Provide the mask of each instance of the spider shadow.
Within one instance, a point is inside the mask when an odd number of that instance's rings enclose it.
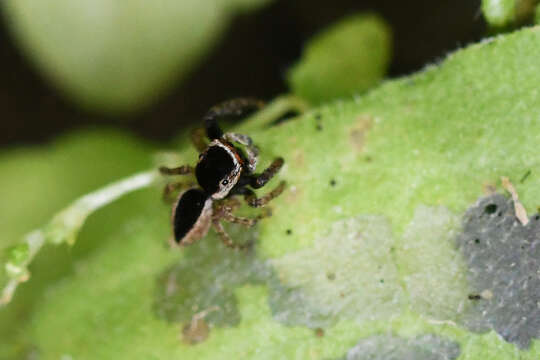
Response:
[[[206,312],[204,319],[210,326],[237,326],[241,320],[234,291],[238,287],[248,284],[262,284],[268,278],[270,271],[265,262],[257,257],[256,250],[256,243],[258,236],[257,226],[248,229],[232,224],[226,224],[226,230],[234,241],[238,243],[254,243],[246,250],[240,251],[227,248],[220,240],[216,233],[212,231],[204,238],[193,245],[180,249],[185,253],[181,260],[169,266],[158,276],[153,305],[154,312],[157,317],[171,323],[189,323],[194,315]]]

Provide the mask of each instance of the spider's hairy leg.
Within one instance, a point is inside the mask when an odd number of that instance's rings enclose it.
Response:
[[[203,119],[208,138],[212,140],[222,138],[223,132],[217,123],[217,120],[223,118],[240,117],[246,115],[263,107],[264,103],[260,100],[252,98],[239,98],[231,100],[219,104],[211,108],[206,114]]]
[[[250,218],[244,217],[240,217],[233,214],[233,211],[240,206],[240,202],[233,198],[230,199],[234,201],[234,206],[226,205],[220,205],[216,206],[214,212],[219,218],[228,222],[238,224],[243,226],[250,227],[254,226],[259,220],[269,216],[271,216],[271,211],[266,211],[254,217]]]
[[[216,202],[214,206],[214,219],[221,219],[232,223],[239,224],[245,226],[250,227],[255,225],[258,219],[253,218],[249,218],[239,217],[232,214],[241,204],[236,198],[232,197],[227,199]]]
[[[279,183],[279,185],[270,192],[266,194],[259,198],[257,198],[255,193],[249,189],[244,189],[244,197],[247,204],[252,207],[262,207],[281,194],[285,188],[287,182],[283,181]]]
[[[250,182],[250,186],[256,189],[263,187],[266,183],[272,179],[281,168],[284,163],[284,158],[278,157],[272,162],[270,166],[261,173],[260,174],[256,174],[252,176]]]
[[[232,249],[238,250],[242,250],[247,249],[252,245],[251,243],[245,244],[235,244],[225,230],[223,226],[220,222],[219,219],[214,219],[212,222],[213,227],[220,237],[221,241],[225,244],[224,245]]]
[[[172,203],[177,200],[176,199],[175,193],[185,188],[193,187],[195,184],[192,182],[185,183],[183,182],[170,182],[172,183],[167,183],[164,187],[162,196],[164,201],[168,203]]]
[[[243,134],[228,132],[223,135],[224,139],[230,142],[235,142],[245,146],[246,156],[247,154],[248,165],[247,163],[248,172],[251,173],[255,170],[258,160],[259,150],[253,143],[252,139],[248,136]]]
[[[162,165],[159,169],[160,173],[164,175],[185,175],[194,173],[194,169],[192,166],[188,165],[182,165],[182,166],[174,168],[170,168],[163,166]]]

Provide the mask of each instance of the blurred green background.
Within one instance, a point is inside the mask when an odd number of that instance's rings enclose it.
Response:
[[[163,0],[150,2],[137,0],[121,2],[86,0],[77,1],[55,0],[44,2],[29,0],[7,0],[2,3],[2,25],[0,29],[0,63],[3,75],[0,84],[0,145],[41,142],[69,129],[107,124],[128,129],[143,137],[161,140],[170,138],[186,125],[197,121],[208,107],[220,101],[237,96],[255,96],[269,100],[278,94],[288,92],[287,72],[300,58],[306,42],[322,30],[344,18],[359,12],[372,11],[380,15],[392,30],[391,59],[388,72],[391,77],[407,74],[441,58],[450,51],[481,38],[485,34],[486,24],[480,12],[481,2],[468,0],[414,1],[409,2],[336,0],[330,4],[324,1],[219,0],[183,1]]]

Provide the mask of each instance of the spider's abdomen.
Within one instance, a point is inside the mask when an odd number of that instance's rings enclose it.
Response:
[[[175,241],[181,245],[188,245],[198,240],[206,234],[211,224],[212,210],[212,200],[200,189],[191,189],[184,192],[179,198],[174,207],[172,218]]]

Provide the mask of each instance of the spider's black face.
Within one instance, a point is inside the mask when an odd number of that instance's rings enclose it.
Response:
[[[238,181],[242,167],[240,158],[237,154],[234,147],[225,144],[218,140],[214,140],[205,152],[201,154],[200,159],[195,170],[196,177],[198,182],[205,192],[215,199],[221,199],[225,197]]]
[[[184,242],[188,244],[192,242],[189,239],[193,236],[187,236],[188,234],[197,236],[201,233],[208,231],[209,223],[209,215],[211,215],[211,200],[209,200],[207,195],[200,189],[190,189],[182,194],[174,208],[173,218],[174,238],[177,243]]]

